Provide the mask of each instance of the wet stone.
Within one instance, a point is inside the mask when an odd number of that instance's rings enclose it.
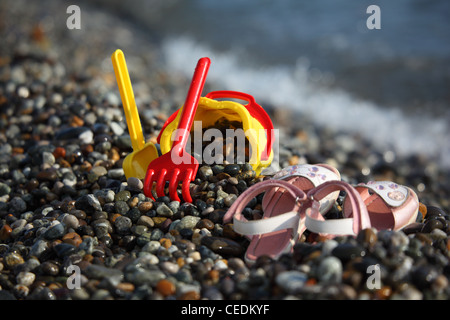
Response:
[[[361,230],[357,236],[357,241],[362,245],[365,247],[370,248],[374,246],[374,245],[377,241],[377,235],[375,230],[370,228],[362,230]]]
[[[138,190],[142,190],[143,188],[143,182],[139,179],[135,177],[131,177],[127,179],[128,186],[129,188]]]
[[[77,250],[76,246],[66,243],[62,243],[53,247],[53,249],[56,253],[58,257],[63,258],[72,254],[76,252]]]
[[[147,227],[150,228],[154,227],[155,224],[151,217],[146,216],[142,215],[143,216],[140,216],[137,222],[137,225],[142,225]]]
[[[431,266],[420,266],[413,270],[413,271],[411,275],[412,282],[416,285],[418,289],[423,290],[429,288],[433,282],[438,276],[438,272]]]
[[[41,271],[46,275],[55,276],[59,274],[59,268],[56,264],[49,261],[44,261],[40,266]]]
[[[30,272],[20,272],[16,277],[16,279],[17,283],[28,287],[29,286],[33,283],[36,277],[34,273]]]
[[[80,210],[82,210],[89,214],[91,214],[95,212],[96,211],[101,211],[102,209],[101,205],[98,199],[92,194],[88,194],[88,195],[81,196],[75,203],[75,207]]]
[[[157,214],[164,217],[172,217],[174,213],[169,207],[169,206],[164,203],[163,203],[159,205],[156,210]]]
[[[63,129],[58,131],[55,136],[56,141],[57,140],[68,140],[77,139],[81,141],[83,143],[88,144],[92,142],[93,138],[93,133],[89,128],[85,127],[73,127],[71,128]]]
[[[44,234],[44,238],[48,240],[52,240],[60,238],[64,235],[65,231],[65,228],[63,224],[59,223],[49,228]]]
[[[89,278],[98,279],[100,280],[106,278],[110,278],[123,279],[124,275],[123,274],[120,270],[92,264],[93,265],[88,266],[86,270],[85,271],[86,274]]]
[[[31,248],[29,254],[30,256],[34,256],[38,258],[45,252],[50,249],[47,241],[40,239],[35,242]]]
[[[434,229],[438,229],[443,230],[446,225],[445,221],[444,219],[436,218],[432,218],[427,221],[423,227],[422,231],[421,232],[425,233],[429,233],[433,231]]]
[[[277,276],[275,280],[276,284],[280,287],[285,291],[289,293],[294,294],[302,289],[305,285],[305,284],[308,279],[308,277],[305,273],[297,271],[287,271],[279,274]]]
[[[126,272],[125,277],[127,281],[132,283],[138,287],[138,286],[145,285],[156,286],[160,280],[166,279],[166,275],[162,272],[163,271],[157,270],[134,269]]]
[[[333,255],[338,258],[343,262],[341,263],[345,263],[349,261],[358,257],[363,257],[365,254],[365,250],[361,247],[360,246],[349,243],[342,243],[344,244],[340,244],[335,248],[333,249],[332,254]]]
[[[79,222],[77,218],[73,215],[72,214],[68,214],[66,215],[65,215],[61,222],[68,227],[71,228],[75,229],[79,227]]]
[[[22,198],[18,197],[14,197],[10,202],[10,209],[12,213],[16,213],[17,214],[25,212],[27,208],[27,204],[26,203]]]
[[[138,205],[138,209],[143,213],[145,213],[149,211],[153,208],[153,202],[149,201],[143,201]]]
[[[132,222],[130,218],[124,216],[120,216],[115,220],[114,224],[118,233],[124,235],[128,234],[130,231],[132,224]]]
[[[213,176],[213,171],[211,168],[211,167],[204,165],[199,168],[198,173],[199,178],[204,181],[207,181],[210,176]]]
[[[120,201],[124,201],[124,202],[128,201],[131,197],[131,195],[130,191],[126,190],[123,190],[115,194],[115,200],[116,202]]]
[[[321,261],[319,265],[317,274],[319,282],[323,283],[328,284],[340,283],[342,279],[343,267],[341,261],[337,258],[333,256],[330,256],[325,258]]]
[[[198,217],[190,216],[187,216],[183,217],[175,228],[175,229],[179,231],[183,229],[194,229],[197,224],[200,220],[202,218]]]
[[[205,228],[209,230],[213,230],[214,226],[214,223],[208,219],[202,219],[196,224],[196,228],[200,229]]]
[[[218,254],[225,255],[238,256],[244,251],[241,245],[234,241],[226,238],[218,237],[203,237],[201,240],[201,244],[205,245],[214,252]]]
[[[226,173],[233,177],[237,175],[240,171],[241,169],[240,165],[234,164],[228,164],[230,165],[226,165],[224,169],[224,173]]]
[[[19,265],[25,263],[25,261],[21,255],[19,253],[11,252],[12,253],[8,253],[4,258],[5,265],[11,268],[17,265]]]
[[[0,197],[10,193],[11,191],[11,189],[6,183],[0,182]]]

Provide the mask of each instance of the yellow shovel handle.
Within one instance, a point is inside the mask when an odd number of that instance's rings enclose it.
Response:
[[[145,143],[137,107],[135,101],[134,95],[124,55],[121,49],[117,49],[111,57],[121,97],[125,115],[130,136],[132,145],[134,152],[144,148]]]

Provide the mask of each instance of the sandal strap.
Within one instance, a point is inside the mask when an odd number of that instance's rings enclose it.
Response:
[[[235,216],[233,220],[234,227],[234,231],[238,233],[246,236],[250,236],[269,233],[281,230],[290,229],[297,230],[300,217],[298,211],[291,211],[286,213],[272,217],[266,218],[264,219],[247,221],[241,220]]]
[[[311,203],[303,209],[306,210],[306,219],[305,224],[308,229],[316,233],[341,234],[343,235],[348,234],[356,235],[360,230],[371,227],[370,218],[366,207],[359,193],[348,183],[341,181],[330,181],[332,182],[327,182],[309,191],[307,196]],[[319,210],[320,206],[319,201],[330,193],[343,189],[347,194],[346,201],[349,201],[350,206],[344,206],[347,208],[344,212],[345,219],[325,220]]]
[[[279,180],[265,180],[252,186],[242,193],[238,199],[231,206],[223,218],[224,223],[230,222],[232,217],[235,230],[237,232],[248,236],[276,231],[295,227],[299,220],[299,217],[294,217],[299,214],[301,203],[306,200],[306,194],[300,189],[285,181]],[[274,217],[264,218],[261,220],[249,221],[243,216],[242,212],[249,201],[259,194],[275,187],[280,187],[286,189],[296,201],[291,211]]]

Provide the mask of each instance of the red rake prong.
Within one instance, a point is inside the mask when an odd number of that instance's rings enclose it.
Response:
[[[192,203],[192,199],[191,197],[189,187],[190,189],[190,184],[193,172],[193,170],[192,169],[188,169],[185,176],[183,180],[182,187],[182,194],[184,201],[186,201],[190,203]]]
[[[165,186],[165,181],[166,183],[165,177],[167,173],[167,169],[162,169],[159,173],[158,175],[156,188],[156,192],[158,197],[162,197],[165,196],[164,188]]]
[[[145,177],[144,182],[144,186],[143,190],[145,195],[153,200],[155,200],[153,196],[152,191],[154,179],[155,171],[153,170],[148,170]]]
[[[179,182],[179,178],[178,180],[181,171],[179,168],[175,168],[171,173],[171,175],[169,185],[169,194],[172,201],[180,201],[180,200],[177,193],[177,189]]]

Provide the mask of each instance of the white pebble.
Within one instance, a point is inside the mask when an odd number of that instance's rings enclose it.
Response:
[[[29,286],[34,282],[36,277],[34,273],[30,272],[20,272],[16,277],[16,279],[17,283],[28,287]]]

